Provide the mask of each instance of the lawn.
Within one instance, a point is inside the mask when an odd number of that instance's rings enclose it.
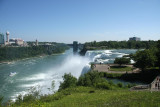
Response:
[[[86,107],[90,106],[95,107],[99,106],[99,107],[103,106],[108,107],[154,107],[152,106],[156,107],[160,106],[160,92],[141,91],[130,91],[127,89],[120,89],[112,90],[98,89],[90,87],[74,87],[76,88],[71,88],[63,90],[60,92],[58,92],[54,95],[47,96],[42,98],[41,99],[31,103],[29,102],[25,102],[20,104],[22,105],[13,105],[13,107],[23,106],[46,107]]]
[[[132,68],[127,66],[110,66],[110,71],[132,71]]]

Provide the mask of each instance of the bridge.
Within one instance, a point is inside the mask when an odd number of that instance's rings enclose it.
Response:
[[[77,50],[82,50],[84,45],[84,44],[79,43],[78,45],[78,41],[73,41],[73,44],[66,44],[69,46],[73,48],[73,52],[76,53],[79,51]]]

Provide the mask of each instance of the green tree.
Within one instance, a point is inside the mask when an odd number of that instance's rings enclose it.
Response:
[[[128,58],[123,57],[121,58],[115,58],[115,59],[114,63],[117,64],[119,64],[121,66],[123,64],[129,64],[130,63],[130,59]]]
[[[67,74],[65,73],[63,77],[63,80],[65,81],[61,82],[60,83],[59,90],[61,90],[67,88],[76,86],[77,82],[77,78],[71,75],[71,73]]]
[[[158,50],[156,55],[157,57],[157,64],[159,67],[159,71],[160,69],[160,40],[158,40],[157,45],[157,50]]]
[[[146,49],[146,50],[136,52],[135,56],[134,57],[135,65],[134,66],[142,69],[143,72],[146,68],[153,67],[154,67],[157,60],[157,59],[154,53],[150,50]]]

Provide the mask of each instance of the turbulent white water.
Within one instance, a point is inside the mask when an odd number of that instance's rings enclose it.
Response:
[[[66,73],[70,73],[74,76],[78,78],[80,75],[85,73],[89,71],[90,67],[89,63],[91,62],[100,63],[113,63],[115,57],[121,57],[128,54],[136,52],[136,50],[105,50],[91,51],[87,51],[85,57],[80,56],[76,55],[73,55],[72,50],[72,49],[69,50],[64,53],[66,54],[55,55],[29,59],[21,60],[23,61],[12,62],[8,64],[1,64],[0,67],[0,95],[4,95],[5,101],[11,99],[15,99],[15,97],[19,94],[26,94],[30,88],[31,87],[41,86],[40,87],[42,95],[43,94],[48,94],[54,92],[50,90],[52,81],[55,81],[55,86],[54,90],[58,90],[61,81],[63,81],[62,76]],[[15,73],[17,74],[12,77],[8,76],[11,72],[17,72]]]
[[[130,53],[134,53],[137,51],[135,50],[131,50],[127,49],[129,50],[99,50],[87,51],[86,55],[85,56],[89,58],[90,58],[91,61],[95,63],[113,63],[115,58],[117,57],[121,57],[125,55],[129,55]],[[133,60],[132,61],[133,63]]]

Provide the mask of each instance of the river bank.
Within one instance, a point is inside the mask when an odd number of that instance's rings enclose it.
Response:
[[[10,64],[17,61],[25,60],[35,58],[44,57],[56,55],[64,54],[66,52],[61,52],[63,53],[58,53],[49,55],[47,54],[39,55],[31,57],[23,58],[12,60],[4,61],[0,61],[0,65],[3,64]]]
[[[103,106],[114,107],[118,106],[122,107],[127,106],[153,106],[160,105],[159,100],[160,95],[159,92],[150,92],[149,90],[141,91],[130,91],[130,89],[128,89],[134,85],[132,84],[113,83],[112,81],[104,80],[106,79],[102,78],[102,74],[98,72],[88,72],[88,73],[83,76],[82,76],[77,79],[70,74],[65,74],[63,77],[64,80],[60,86],[62,88],[53,94],[47,95],[42,95],[37,98],[32,94],[27,96],[26,95],[24,99],[19,99],[14,103],[10,103],[5,105],[16,106],[16,107],[25,106],[36,106],[40,105],[45,107],[52,106],[81,106]]]
[[[68,46],[63,44],[63,45],[58,44],[56,45],[41,45],[37,46],[23,47],[1,47],[0,50],[0,61],[1,63],[5,63],[11,61],[18,60],[26,58],[34,57],[38,56],[49,55],[62,53],[66,52],[64,51],[70,48]]]

